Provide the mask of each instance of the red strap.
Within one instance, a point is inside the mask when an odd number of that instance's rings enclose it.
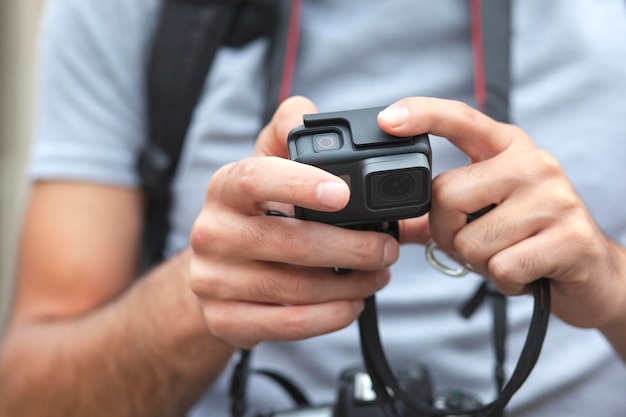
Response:
[[[477,108],[484,112],[486,105],[486,92],[485,75],[484,60],[483,37],[481,7],[481,0],[470,0],[471,26],[471,37],[473,50],[474,64],[474,85]]]
[[[288,98],[291,92],[299,42],[300,26],[302,4],[302,0],[293,0],[291,11],[287,45],[283,71],[283,78],[281,84],[279,96],[279,103]]]

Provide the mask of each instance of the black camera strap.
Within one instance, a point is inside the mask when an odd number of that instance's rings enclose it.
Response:
[[[468,303],[463,306],[461,313],[468,318],[487,296],[491,294],[494,316],[494,344],[496,352],[496,380],[498,387],[498,396],[493,402],[475,409],[458,411],[437,409],[429,405],[416,402],[413,397],[401,389],[389,364],[380,341],[375,296],[368,298],[365,303],[365,309],[359,320],[361,344],[365,365],[372,379],[373,386],[386,414],[391,417],[401,417],[396,407],[399,401],[409,409],[426,416],[472,415],[483,417],[499,417],[515,392],[520,388],[532,370],[539,356],[547,328],[550,315],[550,288],[548,279],[542,278],[531,284],[535,301],[533,313],[526,340],[514,371],[505,385],[503,368],[506,330],[506,306],[504,296],[496,294],[485,282]],[[472,41],[474,52],[475,74],[475,87],[477,107],[499,122],[510,122],[510,97],[511,0],[470,0],[472,24]],[[468,215],[468,222],[477,217]],[[491,209],[487,207],[480,215]]]
[[[293,401],[296,406],[301,407],[310,407],[312,405],[303,390],[290,379],[279,372],[267,369],[254,369],[250,366],[252,350],[241,350],[239,359],[231,378],[229,395],[231,399],[231,417],[243,417],[247,410],[247,406],[246,393],[248,381],[251,375],[257,375],[262,376],[273,382],[284,390],[284,391]]]
[[[416,402],[413,396],[402,390],[389,364],[380,340],[375,295],[365,300],[365,308],[359,319],[359,327],[361,338],[361,346],[365,366],[370,375],[375,392],[386,414],[390,417],[401,417],[396,407],[399,401],[406,407],[418,413],[429,416],[470,415],[484,417],[494,417],[499,416],[514,394],[522,385],[532,370],[539,356],[548,324],[550,313],[549,281],[543,277],[532,284],[533,293],[535,300],[534,309],[526,340],[520,355],[515,369],[511,377],[494,401],[486,405],[470,410],[452,410],[435,408],[428,404]]]
[[[493,340],[496,362],[494,369],[495,379],[498,394],[502,390],[505,382],[505,374],[504,367],[506,352],[507,318],[506,301],[506,297],[495,289],[492,283],[488,281],[483,281],[472,296],[459,310],[460,315],[468,320],[483,302],[488,297],[491,301],[493,317]]]

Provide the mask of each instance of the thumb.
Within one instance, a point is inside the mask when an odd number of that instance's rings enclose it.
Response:
[[[295,96],[289,98],[282,102],[274,114],[271,121],[265,126],[258,136],[254,152],[254,156],[277,156],[287,158],[288,154],[287,147],[287,138],[290,131],[295,127],[303,124],[303,115],[318,112],[314,104],[307,98],[300,96]]]

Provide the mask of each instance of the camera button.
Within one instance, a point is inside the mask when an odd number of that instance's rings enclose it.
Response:
[[[314,148],[316,152],[320,152],[336,150],[340,148],[340,141],[338,135],[335,133],[325,133],[323,134],[318,134],[313,137]]]

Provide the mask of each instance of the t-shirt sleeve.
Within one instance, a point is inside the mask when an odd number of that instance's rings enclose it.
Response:
[[[48,0],[41,29],[40,60],[35,135],[28,172],[33,180],[49,180],[53,179],[86,181],[135,187],[139,182],[135,167],[138,153],[146,141],[145,77],[148,48],[157,11],[158,0],[118,0],[96,1],[74,0]]]

